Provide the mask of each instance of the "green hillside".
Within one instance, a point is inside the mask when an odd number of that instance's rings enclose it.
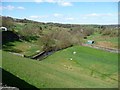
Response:
[[[106,52],[104,51],[91,48],[87,47],[79,46],[73,46],[75,47],[68,48],[54,53],[45,59],[41,61],[34,60],[26,58],[21,58],[23,57],[13,55],[10,53],[3,51],[3,61],[2,59],[3,64],[2,67],[4,70],[9,72],[28,83],[38,88],[102,88],[100,87],[107,88],[114,88],[118,86],[118,54]],[[11,79],[10,77],[8,81],[12,80]],[[76,54],[73,54],[73,52],[76,52]],[[7,79],[9,77],[8,75]],[[15,82],[15,80],[12,81]],[[21,82],[20,85],[22,84]]]

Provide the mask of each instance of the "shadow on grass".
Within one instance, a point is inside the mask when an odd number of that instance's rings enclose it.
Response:
[[[19,36],[15,33],[12,31],[2,31],[2,44],[6,44],[6,43],[15,41],[19,40]]]
[[[19,53],[23,51],[15,48],[13,47],[15,46],[14,42],[9,42],[7,43],[2,45],[2,50],[12,52]],[[21,42],[19,39],[17,42]]]
[[[20,90],[29,89],[36,90],[40,90],[34,86],[33,86],[29,84],[23,80],[17,77],[12,74],[1,68],[0,69],[2,69],[2,81],[3,85],[11,86],[12,87],[16,87],[20,89]]]

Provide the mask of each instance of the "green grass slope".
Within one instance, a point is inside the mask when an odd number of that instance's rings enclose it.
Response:
[[[118,76],[118,55],[116,54],[103,51],[94,49],[93,48],[78,46],[73,46],[75,47],[68,48],[57,52],[53,54],[45,59],[41,61],[32,60],[30,59],[24,58],[10,54],[11,53],[5,52],[3,50],[3,66],[2,64],[3,69],[9,72],[28,83],[38,88],[109,88],[114,88],[118,86],[117,84]],[[76,54],[72,54],[75,50]],[[71,59],[72,57],[72,61]]]

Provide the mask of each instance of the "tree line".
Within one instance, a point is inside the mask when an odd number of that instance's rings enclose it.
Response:
[[[85,37],[89,36],[97,32],[103,35],[107,35],[111,37],[119,36],[119,34],[118,30],[115,26],[91,25],[80,25],[68,24],[50,23],[35,22],[35,21],[24,19],[16,19],[9,17],[2,17],[2,26],[6,27],[10,30],[16,33],[20,38],[21,39],[27,41],[37,40],[41,43],[43,44],[43,50],[46,51],[62,49],[71,46],[75,45],[79,45],[83,42],[80,41]],[[17,32],[15,31],[18,23],[22,23],[22,25],[18,31]]]

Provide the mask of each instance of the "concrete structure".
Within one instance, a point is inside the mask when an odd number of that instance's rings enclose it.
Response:
[[[5,27],[0,27],[0,30],[5,31],[9,30]]]
[[[93,44],[94,42],[94,40],[89,40],[88,39],[87,44]]]

